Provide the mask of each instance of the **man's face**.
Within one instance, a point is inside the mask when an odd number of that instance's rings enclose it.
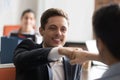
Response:
[[[53,16],[55,17],[50,17],[48,20],[47,24],[45,25],[45,29],[40,28],[40,32],[43,37],[43,42],[45,47],[54,47],[63,46],[65,44],[68,28],[68,23],[66,19],[64,17],[60,16]]]

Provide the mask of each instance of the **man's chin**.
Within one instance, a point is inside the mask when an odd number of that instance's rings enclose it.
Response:
[[[59,44],[56,44],[52,45],[52,47],[61,47],[63,45]]]

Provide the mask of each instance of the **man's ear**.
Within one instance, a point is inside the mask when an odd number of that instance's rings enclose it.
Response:
[[[39,29],[39,31],[41,35],[42,37],[44,33],[44,30],[41,26]]]
[[[103,42],[100,38],[96,38],[96,42],[98,50],[100,50],[100,51],[104,49],[104,47],[105,47]]]

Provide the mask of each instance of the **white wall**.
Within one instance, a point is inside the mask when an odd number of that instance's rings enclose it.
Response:
[[[91,20],[94,9],[94,0],[39,0],[39,4],[41,5],[38,5],[38,14],[41,14],[37,16],[40,16],[43,11],[47,9],[52,7],[61,8],[67,12],[69,16],[70,20],[70,27],[68,35],[68,40],[66,41],[73,42],[85,42],[87,40],[92,39],[93,34],[92,33],[92,29]],[[41,8],[42,6],[42,10]],[[39,23],[38,24],[39,26]]]
[[[19,24],[20,16],[23,11],[24,10],[28,8],[30,8],[34,10],[37,14],[37,23],[36,23],[39,28],[40,24],[40,17],[43,12],[44,11],[49,8],[54,7],[60,8],[64,10],[68,13],[70,20],[70,27],[68,35],[68,40],[66,41],[75,42],[83,42],[87,40],[92,39],[92,31],[91,20],[93,19],[91,19],[94,9],[94,0],[0,0],[0,12],[1,10],[0,17],[0,36],[2,36],[3,32],[3,26],[6,24]]]

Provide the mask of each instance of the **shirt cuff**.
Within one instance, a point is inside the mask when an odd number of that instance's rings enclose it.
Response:
[[[57,60],[64,55],[60,55],[58,51],[58,48],[60,47],[56,47],[52,49],[48,55],[48,60],[56,61]]]

